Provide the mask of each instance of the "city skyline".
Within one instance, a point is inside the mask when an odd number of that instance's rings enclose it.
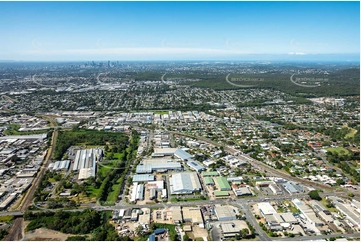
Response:
[[[359,2],[101,2],[0,2],[0,29],[2,33],[0,49],[0,60],[29,61],[60,61],[111,60],[129,61],[140,60],[241,60],[340,61],[359,61],[360,41],[360,7]]]

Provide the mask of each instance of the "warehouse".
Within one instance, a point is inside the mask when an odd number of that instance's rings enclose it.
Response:
[[[223,191],[227,191],[231,190],[231,188],[228,182],[227,183],[227,179],[223,177],[216,177],[215,180],[215,182],[218,188],[218,190]]]
[[[167,189],[162,189],[161,199],[162,198],[167,198]]]
[[[203,218],[202,214],[200,210],[200,208],[190,207],[183,207],[182,209],[183,217],[183,221],[186,222],[190,222],[193,224],[191,225],[196,225],[203,224]]]
[[[243,182],[244,179],[241,177],[230,177],[226,179],[228,180],[226,181],[231,182]]]
[[[237,235],[243,229],[248,229],[249,233],[250,232],[248,227],[245,221],[242,221],[237,220],[230,222],[226,223],[222,223],[220,226],[222,230],[224,238],[225,237],[233,237]]]
[[[143,184],[139,184],[136,182],[133,183],[133,184],[131,196],[130,201],[133,202],[137,200],[144,200],[144,186]]]
[[[150,175],[146,174],[142,175],[136,174],[133,177],[133,182],[139,182],[154,181],[155,179],[154,175]]]
[[[201,173],[202,177],[219,176],[219,173],[217,171],[213,171],[207,172],[204,171]]]
[[[268,215],[272,215],[278,212],[276,212],[276,211],[271,204],[267,202],[262,202],[264,203],[258,203],[258,208],[261,213],[263,216]]]
[[[173,156],[175,154],[176,150],[179,150],[176,148],[154,148],[154,153],[152,153],[152,157],[156,157]]]
[[[294,217],[293,213],[289,212],[285,213],[279,213],[279,214],[283,221],[279,221],[281,222],[293,224],[297,224],[300,222]]]
[[[233,184],[232,187],[232,189],[236,196],[247,196],[252,195],[252,193],[249,188],[250,187],[242,186],[244,187],[240,186],[239,188],[236,184]]]
[[[193,158],[193,156],[187,152],[181,149],[177,149],[174,153],[175,156],[183,160],[184,161],[186,161]]]
[[[172,215],[172,219],[175,224],[179,224],[183,222],[182,212],[181,211],[181,207],[179,206],[174,206],[172,207],[171,208]]]
[[[103,156],[103,149],[95,148],[94,149],[78,150],[76,154],[74,162],[73,171],[79,171],[79,174],[78,179],[81,180],[86,179],[92,176],[95,177],[96,171],[96,162],[100,160]]]
[[[70,160],[64,160],[62,161],[56,161],[56,162],[51,164],[52,165],[52,169],[55,171],[64,170],[62,171],[67,171],[69,168],[70,164]],[[50,169],[50,164],[49,166]]]
[[[311,208],[303,202],[298,199],[294,199],[291,201],[295,204],[296,208],[298,208],[306,219],[313,225],[318,226],[322,226],[323,224],[323,222],[319,219]]]
[[[188,172],[186,173],[179,173],[173,174],[171,178],[170,179],[169,177],[171,194],[189,194],[201,190],[201,186],[197,173],[193,172]]]
[[[228,191],[214,191],[214,196],[217,197],[226,197],[230,195]]]
[[[283,184],[283,186],[288,192],[292,194],[292,193],[296,193],[300,192],[289,182],[287,182]]]
[[[236,207],[230,206],[224,206],[216,205],[215,208],[215,214],[217,217],[219,221],[223,221],[236,220],[236,215],[239,214],[238,210]]]
[[[180,163],[176,162],[164,162],[160,163],[156,163],[139,165],[136,168],[136,173],[141,174],[156,172],[171,170],[182,170],[182,167]]]
[[[204,181],[205,185],[214,185],[215,184],[212,178],[210,177],[204,177]]]
[[[11,193],[8,197],[1,202],[0,206],[0,210],[4,210],[5,209],[17,198],[18,194],[16,193]]]
[[[138,184],[136,198],[136,200],[144,200],[144,184]]]
[[[162,181],[152,181],[147,183],[148,185],[148,189],[154,189],[158,191],[162,191],[164,188],[164,182]]]
[[[201,165],[200,163],[196,161],[191,159],[191,160],[188,161],[187,164],[190,168],[198,172],[203,171],[201,170],[205,170],[205,166]]]
[[[152,200],[156,198],[156,189],[152,188],[153,189],[149,189],[149,199]]]

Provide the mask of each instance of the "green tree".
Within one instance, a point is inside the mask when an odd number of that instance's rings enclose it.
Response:
[[[311,191],[307,194],[309,195],[311,199],[319,201],[323,200],[322,199],[319,194],[318,191],[314,190],[312,191]]]

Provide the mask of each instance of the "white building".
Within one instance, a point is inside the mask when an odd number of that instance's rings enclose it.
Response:
[[[170,190],[171,194],[189,194],[201,190],[201,186],[197,173],[193,172],[185,172],[183,173],[179,173],[173,174],[171,178],[169,178],[170,184]]]

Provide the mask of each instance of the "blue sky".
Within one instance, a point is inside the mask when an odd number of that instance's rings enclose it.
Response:
[[[85,60],[237,60],[258,59],[262,60],[283,59],[297,60],[310,59],[359,60],[360,46],[360,2],[30,2],[0,2],[0,60],[48,61]]]

